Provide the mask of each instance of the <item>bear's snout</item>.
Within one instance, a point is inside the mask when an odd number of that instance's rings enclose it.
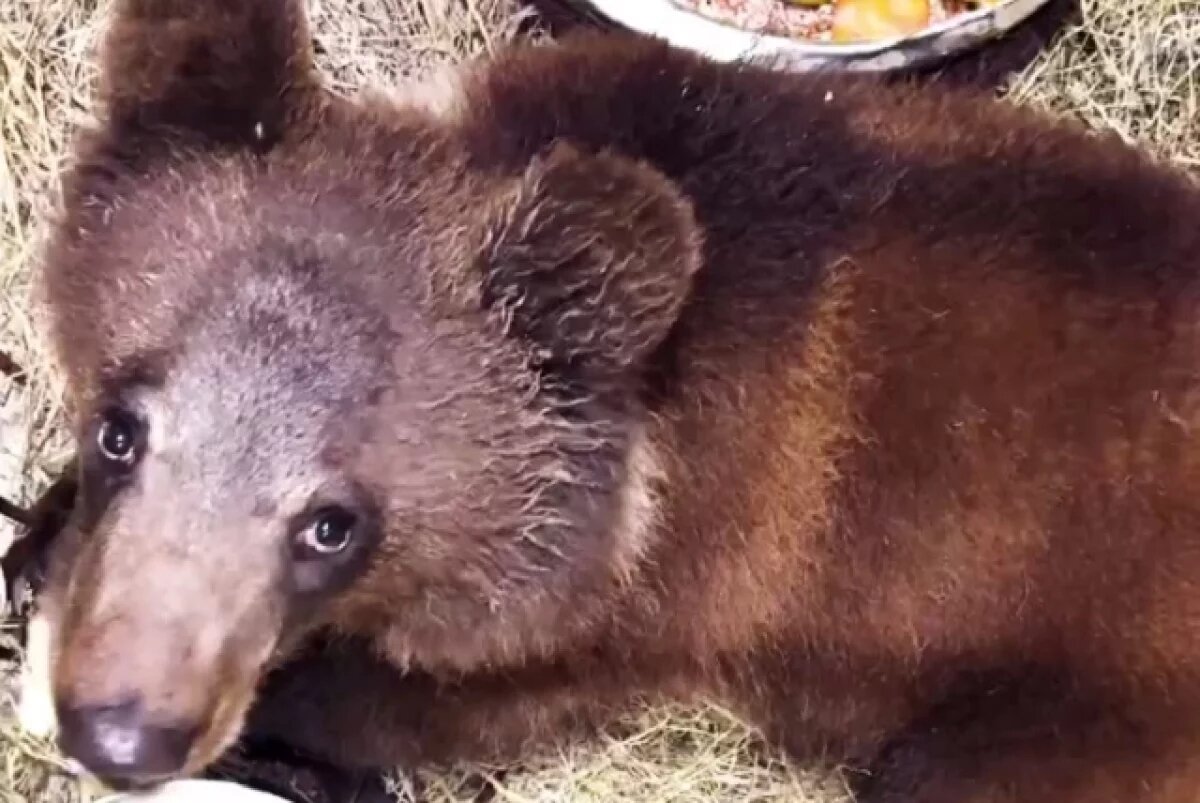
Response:
[[[194,774],[204,768],[235,742],[278,633],[269,603],[257,606],[235,595],[246,588],[235,585],[229,595],[201,595],[195,588],[198,572],[190,576],[164,571],[151,575],[92,574],[73,586],[64,615],[56,620],[49,682],[61,749],[89,773],[115,788],[134,788]],[[170,596],[160,575],[173,575],[178,593]],[[249,595],[262,590],[250,587]]]
[[[165,632],[150,630],[140,638],[124,627],[111,625],[66,632],[55,667],[53,698],[60,750],[89,773],[115,789],[139,788],[186,774],[197,744],[211,728],[212,712],[220,707],[221,690],[209,679],[223,674],[219,662],[202,659],[195,649],[189,649]]]
[[[105,783],[116,788],[137,788],[177,775],[184,769],[197,732],[195,723],[184,722],[166,723],[155,721],[137,697],[106,705],[66,706],[59,710],[60,733],[59,742],[64,752]]]
[[[230,650],[204,650],[202,636],[189,646],[179,641],[187,632],[142,628],[137,631],[113,626],[65,633],[53,668],[53,702],[60,749],[90,774],[115,789],[137,788],[191,775],[204,768],[237,739],[261,671],[261,662],[234,660],[252,653],[233,642]]]

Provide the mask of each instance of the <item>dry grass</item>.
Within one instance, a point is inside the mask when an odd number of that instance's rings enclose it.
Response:
[[[1165,157],[1193,168],[1200,168],[1200,0],[1082,0],[1082,23],[1065,32],[1048,52],[1013,82],[1009,95],[1017,100],[1075,117],[1096,128],[1115,131],[1131,143],[1144,143]]]
[[[28,311],[29,271],[44,215],[54,202],[53,182],[71,126],[85,117],[92,68],[91,49],[108,0],[0,0],[0,311],[0,349],[29,370],[24,387],[0,377],[0,493],[27,499],[41,489],[66,454],[58,387]],[[1200,0],[1082,0],[1083,20],[1012,84],[1011,96],[1116,132],[1186,166],[1200,167]],[[751,733],[721,712],[649,711],[637,715],[600,744],[572,746],[508,774],[500,784],[499,802],[629,800],[638,803],[677,801],[833,801],[843,796],[837,786],[821,789],[816,779],[799,776],[759,756]],[[323,68],[343,91],[425,70],[493,47],[513,34],[518,17],[512,0],[310,0]],[[19,734],[9,709],[13,666],[0,664],[0,801],[80,801],[82,791],[65,775],[54,751]],[[422,778],[430,800],[456,801],[467,795],[462,775]],[[0,653],[9,634],[0,628]]]
[[[540,756],[521,768],[511,768],[501,780],[488,768],[470,767],[446,776],[425,775],[419,779],[430,803],[471,800],[473,775],[483,774],[497,788],[496,803],[609,803],[614,800],[635,803],[704,803],[720,801],[742,801],[750,803],[850,803],[839,778],[800,774],[765,756],[753,734],[728,713],[714,708],[706,710],[667,709],[642,711],[596,743],[570,745],[559,752]],[[417,801],[410,788],[401,787],[399,797],[403,801]]]

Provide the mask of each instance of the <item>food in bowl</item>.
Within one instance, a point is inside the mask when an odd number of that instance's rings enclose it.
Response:
[[[681,7],[711,19],[748,31],[818,42],[866,42],[912,35],[932,25],[960,14],[999,5],[1006,0],[673,0]]]

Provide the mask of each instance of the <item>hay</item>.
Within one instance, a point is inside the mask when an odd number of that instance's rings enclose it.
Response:
[[[27,500],[41,490],[69,452],[57,382],[28,311],[29,271],[43,219],[54,202],[54,181],[71,127],[86,116],[95,34],[102,23],[107,0],[4,0],[0,4],[0,311],[0,351],[28,371],[21,384],[0,375],[0,493]],[[1200,0],[1082,0],[1082,20],[1011,84],[1010,97],[1117,133],[1185,166],[1200,167]],[[762,757],[751,732],[720,711],[648,711],[635,714],[601,743],[568,746],[505,775],[495,799],[502,802],[627,800],[636,803],[679,801],[834,801],[844,796],[836,782],[798,775]],[[492,48],[514,34],[522,16],[509,0],[310,0],[322,66],[337,89],[347,92],[368,83],[387,83]],[[17,666],[0,661],[0,802],[72,803],[82,798],[54,750],[19,733],[12,718],[12,683]],[[469,799],[471,767],[461,773],[420,779],[428,800],[447,801]],[[0,656],[13,644],[11,627],[0,629]],[[412,791],[401,785],[399,799],[413,799]]]
[[[71,125],[82,118],[87,96],[88,49],[96,20],[92,4],[5,0],[0,3],[0,183],[0,352],[27,371],[21,383],[0,376],[0,493],[10,498],[29,500],[44,487],[70,447],[62,422],[59,389],[28,310],[29,266],[38,246],[38,225],[53,203],[52,185]],[[62,761],[52,748],[21,734],[12,716],[14,683],[18,667],[11,661],[0,661],[0,803],[23,801],[62,803],[78,800],[78,791],[62,771]],[[0,655],[12,655],[16,634],[11,622],[0,628]],[[0,524],[0,542],[10,535],[5,521]]]
[[[754,734],[735,718],[717,708],[700,709],[666,708],[639,712],[596,742],[571,744],[554,753],[535,757],[523,767],[508,769],[501,779],[499,768],[470,767],[442,776],[423,774],[417,779],[424,797],[417,797],[411,785],[400,784],[398,798],[406,803],[426,800],[430,803],[467,803],[478,790],[480,773],[496,792],[495,803],[607,803],[624,800],[633,803],[703,803],[719,801],[742,801],[754,803],[850,803],[840,778],[798,773],[764,754]]]
[[[1081,0],[1081,22],[1064,32],[1053,46],[1010,85],[1008,94],[1015,100],[1075,118],[1097,129],[1114,131],[1128,142],[1146,145],[1165,158],[1193,168],[1200,168],[1200,0]]]

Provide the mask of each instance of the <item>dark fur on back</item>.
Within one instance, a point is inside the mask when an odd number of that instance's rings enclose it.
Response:
[[[107,40],[103,120],[82,142],[44,275],[44,292],[84,441],[82,508],[56,554],[46,606],[57,625],[55,680],[61,706],[137,693],[161,716],[202,724],[187,767],[201,768],[240,732],[277,736],[340,763],[367,766],[513,757],[541,741],[592,729],[638,698],[719,698],[751,718],[798,761],[842,763],[867,771],[866,800],[1182,803],[1200,794],[1193,716],[1200,712],[1198,451],[1200,188],[1120,141],[963,93],[881,86],[865,78],[788,76],[707,62],[648,41],[578,36],[550,49],[514,49],[463,71],[442,104],[336,100],[313,78],[300,12],[286,0],[122,3]],[[336,499],[361,511],[365,534],[342,563],[294,565],[278,554],[314,500]],[[125,397],[150,421],[145,465],[118,484],[87,468],[97,414]],[[179,643],[201,644],[184,660],[164,657]],[[118,676],[103,658],[131,654]]]

